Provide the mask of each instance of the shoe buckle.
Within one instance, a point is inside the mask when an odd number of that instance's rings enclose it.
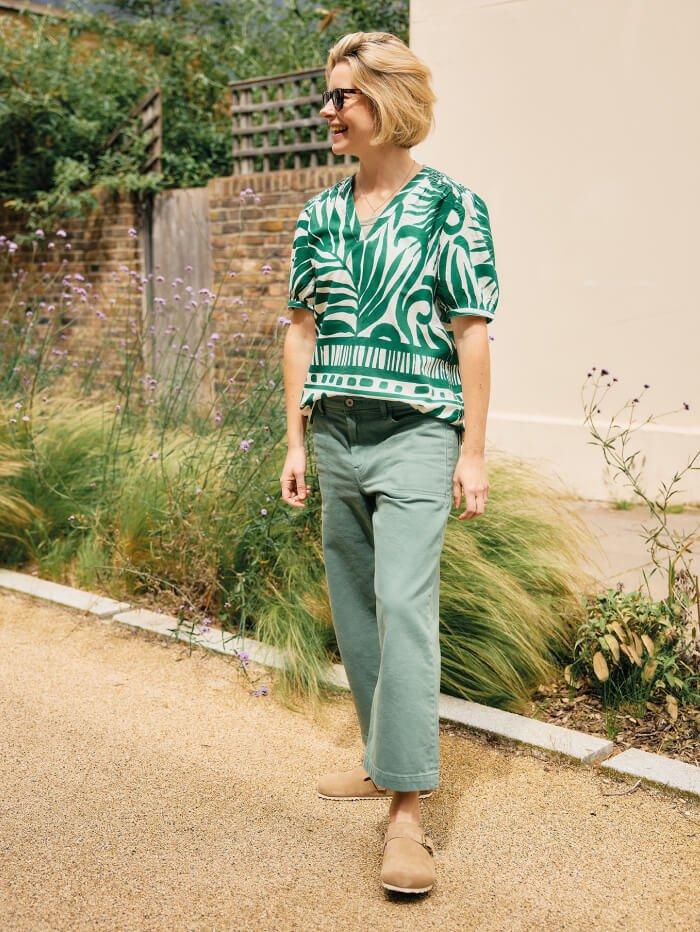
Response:
[[[424,831],[422,831],[420,840],[412,836],[408,836],[424,847],[433,857],[435,854],[435,850],[434,845]],[[385,833],[383,849],[385,849],[389,839],[386,838],[386,833]]]

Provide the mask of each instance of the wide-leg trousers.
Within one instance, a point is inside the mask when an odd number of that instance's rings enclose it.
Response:
[[[362,764],[375,782],[391,789],[405,791],[436,788],[439,783],[439,699],[441,664],[439,630],[440,559],[452,498],[452,478],[459,455],[461,429],[398,401],[340,395],[320,398],[313,405],[310,421],[322,503],[322,545],[334,629],[356,709],[365,750]]]

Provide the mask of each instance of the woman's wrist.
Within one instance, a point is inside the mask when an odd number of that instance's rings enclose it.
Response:
[[[485,455],[485,447],[476,447],[472,444],[467,444],[465,441],[460,448],[460,457],[479,457],[483,458]]]

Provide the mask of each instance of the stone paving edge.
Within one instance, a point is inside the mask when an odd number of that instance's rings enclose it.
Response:
[[[86,611],[101,618],[110,618],[117,612],[130,608],[129,603],[121,602],[85,591],[51,581],[41,579],[32,575],[0,568],[0,585],[5,588],[41,598],[64,606]]]
[[[599,764],[610,772],[634,776],[675,789],[700,796],[700,768],[690,764],[632,748],[614,756],[615,745],[606,739],[440,693],[439,714],[441,719],[458,723],[482,731],[571,757],[585,764]],[[253,662],[270,667],[281,668],[284,659],[282,651],[251,638],[239,635],[228,635],[218,629],[192,636],[185,628],[177,632],[178,618],[141,608],[132,608],[129,604],[18,572],[0,568],[0,588],[27,594],[61,605],[86,611],[106,621],[111,621],[171,638],[177,638],[229,656],[245,651]],[[348,690],[349,686],[343,664],[332,664],[328,684]]]

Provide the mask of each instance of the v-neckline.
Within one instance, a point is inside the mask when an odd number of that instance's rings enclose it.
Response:
[[[347,195],[349,203],[348,208],[349,228],[356,236],[359,241],[365,241],[371,236],[380,220],[392,209],[398,200],[410,190],[416,180],[429,170],[429,165],[423,165],[421,169],[417,172],[397,191],[389,202],[374,219],[374,221],[362,235],[362,228],[355,208],[354,189],[354,180],[356,173],[348,176]]]

